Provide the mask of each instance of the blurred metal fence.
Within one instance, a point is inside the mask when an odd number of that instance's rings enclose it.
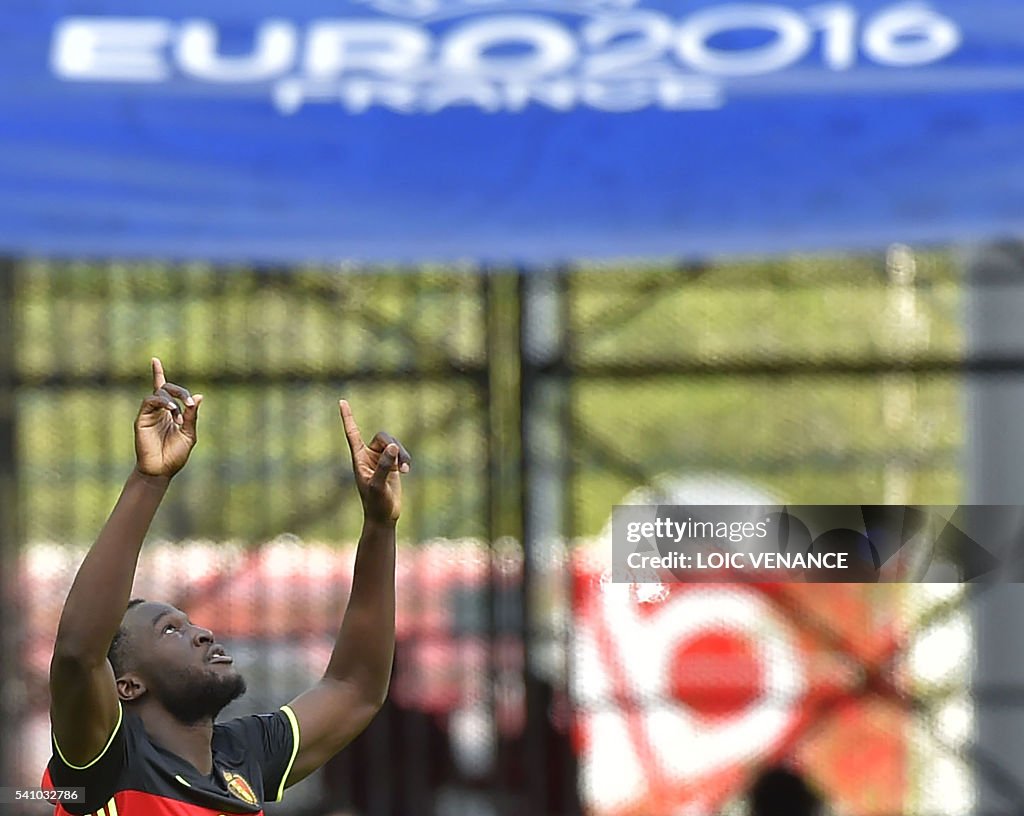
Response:
[[[945,664],[970,642],[961,594],[933,595],[914,588],[875,587],[832,594],[707,588],[700,597],[708,629],[658,668],[666,682],[646,689],[615,627],[637,620],[637,599],[600,592],[603,531],[613,505],[624,501],[729,502],[760,494],[802,503],[957,504],[963,497],[961,273],[950,256],[895,249],[887,257],[805,258],[704,266],[489,270],[467,268],[255,270],[163,265],[9,262],[0,275],[0,500],[3,504],[5,653],[3,758],[4,777],[27,785],[45,741],[47,642],[76,562],[104,520],[132,463],[131,419],[146,388],[148,356],[161,355],[171,379],[205,394],[200,444],[158,516],[145,584],[192,608],[214,610],[255,677],[248,705],[279,705],[308,682],[344,606],[345,568],[360,520],[335,407],[338,396],[348,397],[365,432],[386,428],[404,440],[417,461],[400,527],[400,632],[392,699],[363,737],[270,813],[390,815],[661,814],[729,808],[758,766],[782,759],[796,760],[849,814],[966,813],[970,803],[968,670]],[[635,714],[667,702],[694,713],[697,745],[710,745],[720,724],[754,702],[785,711],[785,721],[760,748],[746,741],[704,776],[667,766],[636,772],[620,796],[600,780],[667,752],[702,750],[635,737]],[[769,669],[753,667],[744,615],[770,619],[788,634],[773,659],[800,663],[801,699]],[[951,795],[926,796],[935,778],[924,755],[935,748],[957,768]],[[601,645],[608,686],[588,685],[590,638]],[[661,609],[692,615],[690,595],[665,592]],[[840,753],[852,740],[868,753],[843,773]],[[919,645],[938,630],[946,657]]]

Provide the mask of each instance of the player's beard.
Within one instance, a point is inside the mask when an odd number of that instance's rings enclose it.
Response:
[[[237,671],[225,672],[204,667],[191,666],[170,673],[160,678],[152,689],[166,710],[183,724],[191,725],[207,719],[213,720],[225,706],[245,693],[246,685],[244,678]]]

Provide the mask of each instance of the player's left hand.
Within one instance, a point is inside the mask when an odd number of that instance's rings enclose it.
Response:
[[[411,465],[410,455],[397,439],[384,432],[378,432],[368,444],[364,443],[348,402],[340,399],[339,406],[347,440],[352,457],[353,469],[357,486],[363,505],[365,518],[369,521],[394,524],[398,520],[401,509],[401,493],[400,474],[409,472]]]

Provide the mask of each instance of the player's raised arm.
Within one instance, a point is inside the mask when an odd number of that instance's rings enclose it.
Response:
[[[153,394],[144,400],[135,422],[136,467],[129,476],[115,508],[80,567],[62,611],[50,671],[51,717],[54,738],[64,760],[74,767],[85,766],[95,760],[109,740],[118,720],[118,693],[107,652],[120,625],[128,603],[140,548],[154,515],[174,474],[184,466],[196,441],[196,420],[201,397],[166,381],[160,360],[152,359]]]
[[[411,462],[407,450],[389,434],[379,433],[365,445],[348,403],[341,400],[340,411],[351,454],[356,483],[363,504],[364,522],[356,557],[351,594],[334,650],[322,681],[289,704],[299,728],[298,752],[283,784],[292,785],[320,767],[366,727],[386,699],[394,651],[395,619],[395,530],[401,507],[400,473],[409,472]]]

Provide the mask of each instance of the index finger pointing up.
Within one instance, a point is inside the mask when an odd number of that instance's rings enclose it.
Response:
[[[163,387],[166,383],[166,379],[161,361],[154,356],[151,360],[154,388],[155,391]]]
[[[339,406],[347,441],[351,452],[354,457],[364,446],[360,432],[349,405],[347,401],[343,399],[339,401]]]

